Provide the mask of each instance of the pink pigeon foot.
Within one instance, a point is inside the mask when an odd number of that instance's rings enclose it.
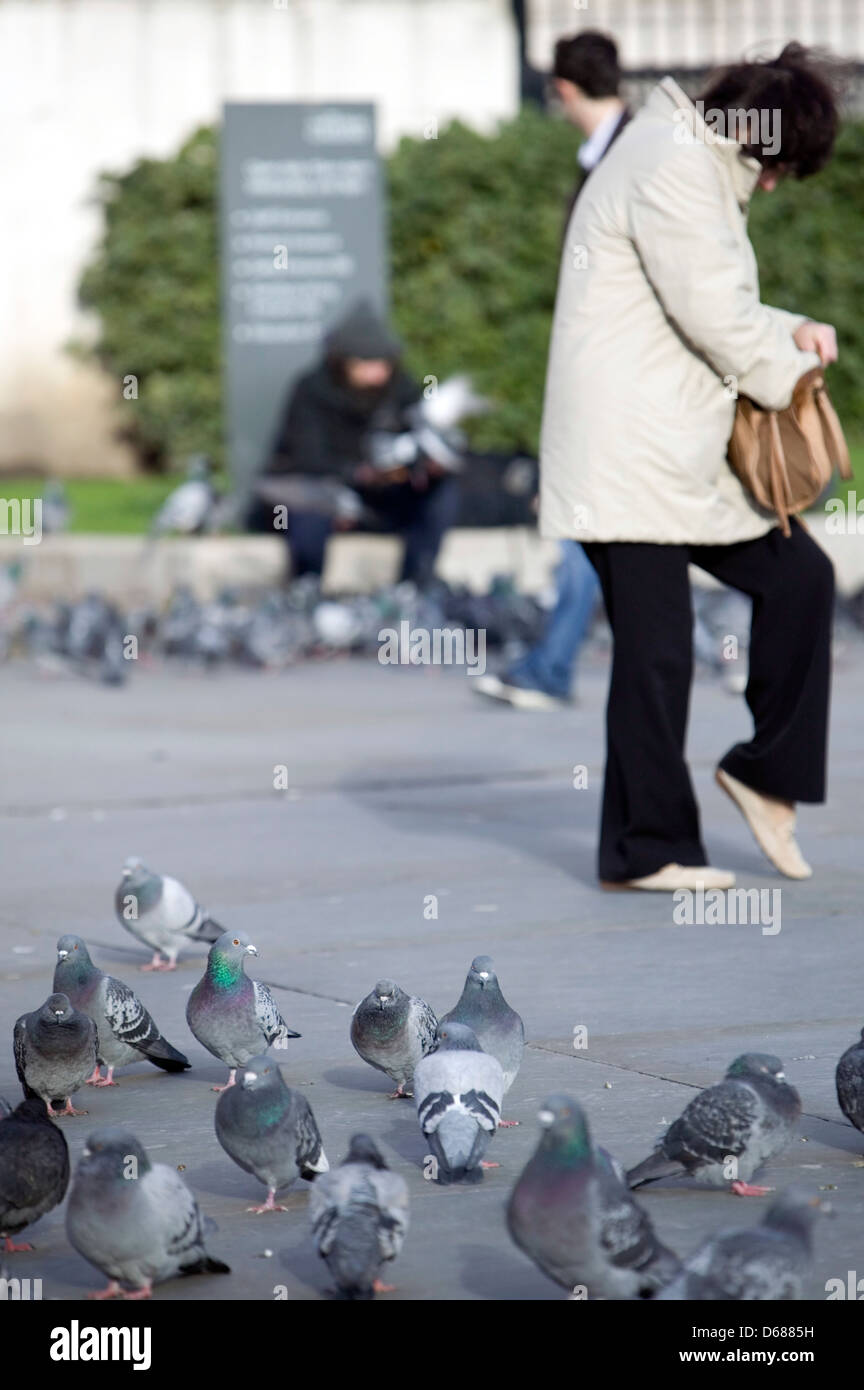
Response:
[[[275,1203],[275,1189],[269,1189],[266,1202],[262,1205],[258,1205],[247,1208],[247,1211],[257,1214],[261,1214],[265,1212],[286,1212],[289,1208]]]
[[[222,1086],[213,1085],[210,1089],[214,1092],[220,1093],[234,1086],[235,1084],[236,1072],[236,1068],[230,1070],[228,1082]]]
[[[53,1109],[50,1101],[47,1107],[49,1117],[56,1118],[66,1116],[83,1116],[88,1114],[88,1111],[75,1109],[72,1105],[71,1098],[67,1097],[64,1109],[58,1112]]]
[[[100,1076],[98,1066],[91,1078],[88,1078],[85,1084],[92,1085],[96,1087],[106,1087],[119,1085],[119,1083],[113,1080],[113,1075],[114,1067],[110,1065],[104,1078]]]
[[[405,1090],[404,1087],[404,1083],[400,1083],[399,1087],[393,1092],[389,1094],[387,1098],[391,1100],[402,1098],[412,1098],[413,1093]]]
[[[158,952],[157,952],[149,964],[144,965],[140,967],[142,972],[148,972],[152,971],[165,972],[171,971],[177,968],[176,960],[164,960]]]
[[[387,1284],[376,1278],[373,1282],[373,1291],[379,1294],[393,1292],[397,1289],[395,1285]]]
[[[122,1298],[126,1301],[139,1301],[149,1299],[152,1295],[152,1286],[149,1282],[143,1289],[122,1292]]]
[[[498,1127],[513,1127],[517,1126],[521,1123],[516,1120],[507,1120],[499,1118]]]
[[[87,1298],[91,1301],[103,1301],[122,1296],[122,1290],[120,1285],[117,1281],[111,1280],[105,1289],[99,1291],[88,1293]]]
[[[487,1161],[483,1160],[480,1165],[484,1169],[493,1169],[498,1168],[502,1165],[496,1162]]]
[[[9,1236],[4,1236],[5,1246],[4,1253],[15,1253],[32,1252],[33,1248],[29,1243],[25,1243],[15,1244]]]
[[[731,1184],[731,1190],[734,1194],[742,1197],[751,1196],[765,1196],[774,1190],[773,1188],[762,1186],[751,1185],[742,1181],[736,1181]]]

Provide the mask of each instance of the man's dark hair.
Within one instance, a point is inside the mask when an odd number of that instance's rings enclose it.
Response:
[[[612,38],[598,31],[586,30],[574,36],[561,38],[555,45],[553,73],[556,78],[567,80],[580,88],[587,97],[596,99],[618,95],[621,78],[617,47]]]
[[[779,121],[779,149],[769,153],[758,143],[744,143],[743,148],[767,168],[781,166],[798,179],[817,173],[830,159],[839,125],[840,65],[826,55],[793,42],[786,45],[778,57],[770,60],[732,65],[715,74],[699,97],[706,109],[776,112],[773,122]]]

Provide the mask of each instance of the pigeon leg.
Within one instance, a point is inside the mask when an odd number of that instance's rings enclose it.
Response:
[[[142,972],[157,971],[170,971],[176,968],[176,958],[172,961],[169,957],[167,960],[163,959],[161,953],[156,951],[150,963],[140,967]]]
[[[484,1169],[490,1169],[499,1168],[501,1165],[497,1162],[481,1160],[480,1167]]]
[[[388,1099],[393,1100],[401,1098],[412,1098],[413,1092],[405,1090],[405,1082],[399,1084],[396,1090],[388,1095]]]
[[[122,1292],[122,1298],[126,1301],[140,1301],[152,1297],[152,1283],[148,1282],[143,1289]]]
[[[72,1105],[70,1097],[67,1097],[64,1109],[58,1112],[53,1109],[49,1101],[47,1108],[50,1117],[55,1118],[66,1116],[83,1116],[89,1113],[88,1111],[75,1109]]]
[[[15,1244],[9,1236],[5,1236],[5,1253],[32,1252],[33,1248],[29,1243],[25,1243]]]
[[[109,1066],[105,1077],[89,1078],[86,1084],[91,1084],[97,1087],[117,1086],[119,1083],[113,1080],[113,1076],[114,1066]]]
[[[373,1291],[376,1293],[387,1293],[396,1291],[396,1286],[391,1284],[387,1284],[376,1278],[373,1282]]]
[[[761,1186],[754,1186],[742,1181],[736,1181],[731,1184],[731,1191],[736,1195],[744,1197],[747,1196],[762,1196],[766,1195],[774,1190],[773,1188]]]
[[[88,1294],[87,1298],[92,1301],[103,1301],[117,1297],[122,1295],[122,1290],[120,1285],[116,1280],[111,1280],[105,1289]]]
[[[99,1081],[101,1073],[100,1072],[100,1064],[97,1063],[91,1075],[86,1080],[85,1084],[91,1085],[95,1084]]]
[[[508,1120],[499,1118],[498,1127],[513,1127],[517,1126],[521,1123],[516,1120]]]
[[[265,1212],[286,1212],[289,1208],[275,1203],[275,1189],[271,1188],[268,1191],[267,1199],[265,1204],[250,1207],[245,1210],[257,1214],[261,1214]]]
[[[232,1068],[229,1073],[229,1081],[223,1086],[212,1086],[210,1090],[220,1093],[234,1086],[235,1084],[236,1072],[236,1068]]]

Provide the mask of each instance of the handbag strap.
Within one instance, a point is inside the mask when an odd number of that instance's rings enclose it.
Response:
[[[789,500],[785,467],[785,458],[776,411],[770,411],[768,415],[770,436],[769,461],[769,475],[773,507],[779,519],[782,532],[787,538],[791,533],[789,518]]]

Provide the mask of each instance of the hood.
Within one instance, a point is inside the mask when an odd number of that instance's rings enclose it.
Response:
[[[326,336],[325,343],[328,357],[335,358],[355,357],[365,359],[383,359],[394,361],[401,355],[401,344],[367,299],[355,303],[345,316],[336,323]]]

